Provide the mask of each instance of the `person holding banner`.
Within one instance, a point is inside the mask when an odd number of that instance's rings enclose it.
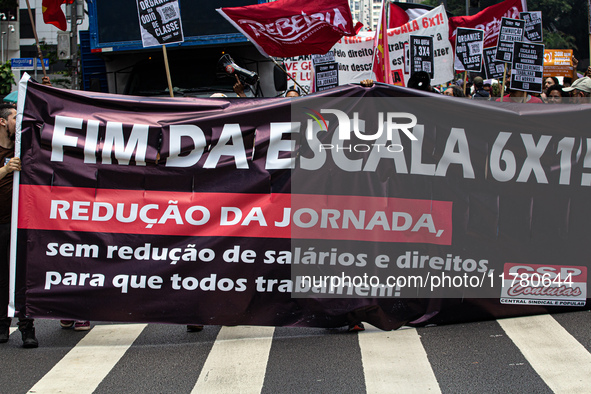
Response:
[[[371,79],[365,79],[360,81],[360,85],[364,87],[370,87],[374,86],[374,81]]]
[[[8,341],[11,320],[8,316],[9,292],[9,265],[11,224],[13,172],[22,170],[20,158],[14,156],[14,150],[16,127],[16,110],[12,104],[1,104],[0,109],[0,159],[3,165],[0,169],[0,344]],[[18,327],[21,332],[24,348],[35,348],[39,346],[35,335],[34,320],[26,318],[23,311],[18,311],[19,320]]]

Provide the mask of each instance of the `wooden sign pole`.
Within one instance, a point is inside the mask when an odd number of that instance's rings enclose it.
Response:
[[[504,68],[503,79],[501,84],[500,101],[503,102],[504,93],[505,89],[505,85],[507,70],[507,63],[504,63]]]
[[[170,72],[167,54],[166,46],[162,45],[165,68],[167,79],[169,89],[170,97],[174,97],[173,87],[172,85]]]

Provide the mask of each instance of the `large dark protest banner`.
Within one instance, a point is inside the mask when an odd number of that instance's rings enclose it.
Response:
[[[514,50],[510,84],[511,89],[541,93],[543,86],[544,52],[544,45],[534,43],[514,42]]]
[[[591,104],[543,106],[509,103],[483,103],[446,97],[398,87],[348,85],[296,99],[145,98],[58,89],[40,85],[24,77],[19,88],[17,146],[23,165],[17,180],[14,208],[13,288],[17,290],[10,305],[25,305],[27,313],[35,317],[103,320],[108,321],[335,327],[344,325],[354,317],[386,330],[409,325],[437,324],[589,308],[587,289],[588,241],[591,236],[591,206],[587,200],[591,185],[591,141],[587,131]]]
[[[184,41],[182,28],[181,17],[178,0],[161,0],[157,1],[149,0],[137,0],[138,14],[142,39],[142,46],[147,47],[175,43],[179,43]]]

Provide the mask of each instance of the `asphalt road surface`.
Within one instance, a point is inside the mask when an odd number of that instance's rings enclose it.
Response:
[[[19,331],[13,332],[8,343],[0,344],[0,393],[11,393],[306,393],[591,393],[591,312],[587,311],[414,329],[410,328],[386,332],[370,327],[365,332],[351,333],[336,329],[208,326],[200,333],[187,333],[184,326],[152,324],[117,324],[93,322],[91,331],[83,332],[61,329],[55,320],[38,320],[36,324],[40,348],[23,350]]]

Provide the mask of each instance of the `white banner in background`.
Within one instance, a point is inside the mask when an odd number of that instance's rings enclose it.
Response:
[[[410,35],[432,36],[434,47],[434,77],[431,82],[433,86],[453,80],[453,49],[448,37],[449,33],[447,16],[443,6],[439,6],[420,17],[410,21],[405,25],[392,29],[388,29],[388,39],[390,54],[391,69],[394,75],[395,84],[402,84],[401,77],[403,77],[405,87],[410,75],[409,68],[404,66],[408,59],[408,54],[405,54],[405,44],[408,44]],[[372,71],[372,49],[375,32],[363,32],[353,37],[344,37],[330,50],[334,52],[335,61],[339,63],[339,84],[357,83],[364,79],[375,79]],[[290,58],[286,60],[286,70],[302,85],[308,88],[313,78],[311,70],[311,55]]]

